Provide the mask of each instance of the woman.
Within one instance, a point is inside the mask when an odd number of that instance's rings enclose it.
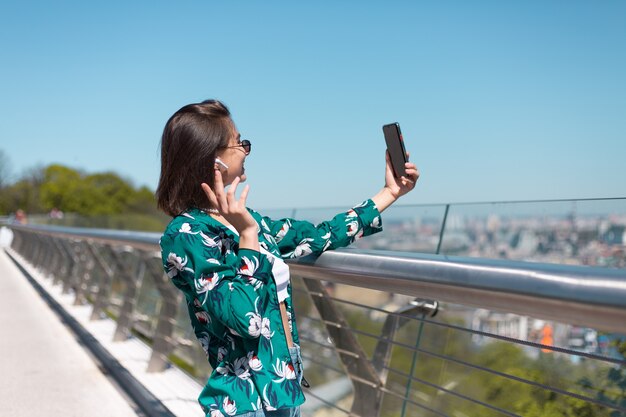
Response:
[[[346,246],[356,239],[383,230],[379,214],[402,195],[413,189],[419,174],[414,164],[406,163],[407,178],[395,179],[387,156],[385,186],[375,196],[350,210],[318,225],[292,219],[271,220],[246,207],[249,185],[236,197],[237,186],[246,179],[244,163],[251,150],[250,142],[241,138],[226,106],[214,99],[183,107],[170,118],[165,127],[161,141],[162,165],[157,197],[159,207],[173,218],[160,240],[164,271],[184,294],[194,332],[204,349],[213,370],[198,400],[207,416],[243,415],[249,417],[300,416],[299,407],[305,400],[299,383],[304,384],[295,316],[292,303],[289,269],[283,260]]]

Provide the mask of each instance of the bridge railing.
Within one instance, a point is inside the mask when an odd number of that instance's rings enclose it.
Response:
[[[626,414],[626,377],[623,342],[626,331],[626,271],[619,269],[558,265],[425,254],[346,249],[327,253],[317,258],[303,258],[290,262],[307,379],[311,383],[305,408],[310,415],[400,416],[551,415],[558,410],[564,415],[617,416]],[[187,371],[191,377],[203,381],[211,370],[193,335],[181,296],[163,273],[158,244],[159,234],[41,226],[12,225],[14,250],[74,296],[77,303],[90,303],[93,307],[92,319],[113,318],[117,323],[116,340],[138,336],[153,348],[148,371],[160,372],[173,363]]]

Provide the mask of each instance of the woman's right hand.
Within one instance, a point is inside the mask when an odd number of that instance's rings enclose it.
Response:
[[[238,199],[235,195],[237,187],[240,182],[240,178],[236,177],[231,184],[229,189],[226,193],[224,186],[221,172],[217,168],[215,171],[215,190],[212,190],[206,183],[202,183],[201,185],[211,205],[218,210],[221,216],[231,224],[236,229],[240,236],[240,247],[246,247],[252,249],[258,250],[258,225],[246,207],[246,200],[249,190],[249,185],[245,186]]]

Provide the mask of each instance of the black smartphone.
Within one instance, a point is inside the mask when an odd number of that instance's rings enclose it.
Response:
[[[399,124],[397,123],[392,123],[383,126],[383,130],[387,147],[395,177],[398,178],[402,176],[406,177],[405,164],[408,160]]]

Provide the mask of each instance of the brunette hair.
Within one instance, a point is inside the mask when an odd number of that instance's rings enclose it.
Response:
[[[235,129],[229,110],[224,104],[216,100],[207,100],[202,102],[186,105],[173,114],[164,127],[161,142],[161,170],[159,182],[156,192],[157,206],[173,218],[191,207],[208,208],[210,204],[201,186],[204,181],[212,188],[214,184],[214,162],[217,150],[228,146],[230,138],[234,135]]]

